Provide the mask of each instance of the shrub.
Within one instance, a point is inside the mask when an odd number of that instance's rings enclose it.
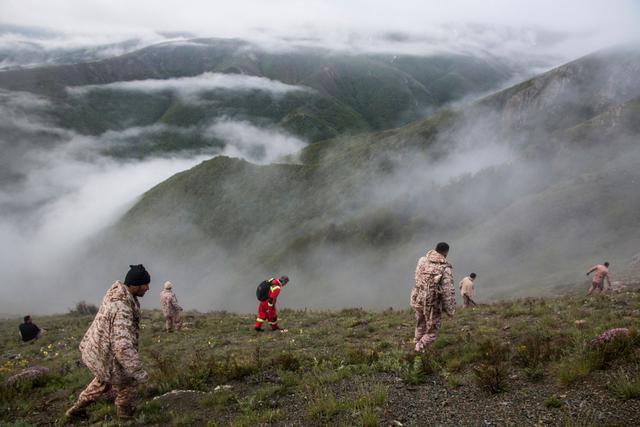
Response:
[[[401,375],[406,384],[415,385],[424,383],[429,375],[433,374],[437,369],[435,362],[428,354],[424,354],[417,355],[414,353],[409,353],[402,358],[401,363],[402,366],[401,371]]]
[[[369,365],[375,363],[379,358],[379,353],[375,350],[366,350],[359,348],[349,349],[346,355],[346,363],[350,365],[354,365],[365,364]]]
[[[504,363],[493,364],[481,363],[473,367],[473,373],[475,377],[476,384],[481,388],[493,394],[501,393],[501,392],[506,391],[506,381],[508,374],[508,369]]]
[[[87,303],[83,300],[76,303],[75,308],[69,310],[69,313],[73,315],[94,315],[98,313],[98,308],[96,305]]]
[[[533,332],[524,336],[524,337],[516,347],[516,350],[514,360],[520,365],[525,368],[537,368],[545,362],[549,360],[551,355],[550,342],[550,338],[538,332]]]
[[[557,365],[557,375],[558,379],[562,385],[570,385],[583,378],[593,371],[593,363],[589,358],[582,355],[577,357],[565,359]]]
[[[379,417],[376,411],[372,408],[365,408],[362,412],[360,416],[359,422],[358,424],[364,427],[376,427],[381,425]]]
[[[614,361],[628,357],[633,354],[634,349],[640,345],[640,338],[636,330],[632,330],[628,334],[622,333],[617,334],[607,341],[601,342],[595,340],[591,342],[591,346],[592,350],[591,355],[595,369],[604,369],[609,367]]]
[[[545,400],[545,407],[550,408],[559,408],[561,407],[563,402],[559,398],[555,396],[552,396]]]
[[[209,407],[213,409],[218,409],[238,404],[238,399],[235,393],[228,390],[221,390],[206,394],[202,399],[201,402],[204,406]]]
[[[508,364],[510,357],[510,351],[508,345],[495,339],[489,339],[478,344],[481,357],[481,362],[472,368],[476,384],[481,388],[493,394],[502,392],[506,390],[506,382],[509,373]]]
[[[447,372],[446,371],[443,375],[445,380],[449,386],[453,388],[457,388],[465,384],[464,379],[462,376],[453,373]]]
[[[326,394],[319,393],[309,404],[307,408],[307,415],[311,418],[323,422],[327,422],[343,409],[343,407],[331,391]]]
[[[640,377],[636,376],[635,378],[631,377],[628,373],[621,369],[618,373],[611,374],[609,378],[608,388],[613,395],[623,400],[636,399],[640,399]]]
[[[288,352],[283,352],[272,359],[270,367],[271,366],[276,368],[280,368],[286,371],[297,371],[300,367],[300,361],[292,353]]]

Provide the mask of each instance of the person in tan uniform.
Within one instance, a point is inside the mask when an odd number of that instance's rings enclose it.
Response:
[[[474,282],[476,277],[477,277],[475,273],[471,273],[470,275],[462,279],[459,284],[460,293],[463,299],[463,308],[467,308],[470,306],[474,292]]]
[[[441,323],[442,312],[451,317],[455,312],[455,289],[453,284],[452,269],[446,258],[449,251],[449,245],[444,242],[439,242],[434,250],[430,250],[418,261],[415,273],[415,285],[411,293],[410,304],[415,313],[416,325],[414,339],[416,352],[422,352],[436,340]]]
[[[107,292],[93,321],[83,338],[79,347],[83,363],[87,366],[94,375],[94,379],[80,394],[77,401],[66,413],[67,417],[78,418],[86,417],[85,408],[102,395],[113,390],[116,396],[115,401],[117,415],[121,418],[128,418],[133,415],[134,409],[132,404],[138,384],[147,381],[149,375],[143,368],[137,348],[140,318],[140,306],[138,298],[143,296],[149,290],[150,276],[142,264],[130,266],[124,282],[116,281]]]
[[[168,280],[164,285],[160,295],[160,300],[165,321],[165,330],[168,332],[173,332],[174,328],[179,331],[181,327],[181,318],[180,314],[183,309],[179,304],[176,296],[172,289],[174,285]]]
[[[611,283],[609,273],[609,263],[605,262],[604,264],[599,264],[592,267],[586,274],[588,276],[593,272],[595,273],[592,279],[592,283],[587,295],[590,295],[597,289],[600,293],[607,290],[611,288]],[[604,289],[604,285],[605,279],[607,282],[607,287]]]

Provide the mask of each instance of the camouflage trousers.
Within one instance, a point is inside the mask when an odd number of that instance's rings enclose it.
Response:
[[[423,310],[415,310],[415,315],[416,323],[414,340],[415,344],[415,352],[422,352],[436,340],[441,323],[441,314],[439,311],[432,309],[427,317]]]
[[[178,312],[172,316],[165,316],[165,329],[167,332],[171,332],[175,329],[176,330],[180,330],[181,326],[181,319],[180,312]]]
[[[131,408],[135,395],[137,384],[134,382],[124,385],[114,385],[101,382],[98,378],[94,378],[90,384],[81,392],[73,408],[73,409],[78,410],[83,408],[96,401],[101,396],[112,391],[115,393],[115,405],[119,408]]]

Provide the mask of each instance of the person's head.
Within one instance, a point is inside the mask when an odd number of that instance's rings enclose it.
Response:
[[[437,252],[446,257],[448,255],[449,251],[449,245],[445,242],[440,242],[436,245],[435,249]]]
[[[24,323],[31,323],[32,319],[30,315],[26,315],[25,317],[24,315],[23,321],[24,319]]]
[[[604,266],[607,267],[609,267],[609,262],[604,262]]]
[[[288,276],[284,275],[280,277],[279,280],[282,286],[285,286],[289,281],[289,280]]]
[[[166,281],[163,286],[164,289],[167,290],[171,290],[173,286],[171,282],[170,281]]]
[[[476,273],[471,273],[469,277],[472,279],[475,279],[477,277]]]
[[[143,297],[149,289],[150,280],[150,276],[142,264],[137,265],[130,265],[130,269],[126,275],[124,283],[128,288],[132,295],[139,297]]]

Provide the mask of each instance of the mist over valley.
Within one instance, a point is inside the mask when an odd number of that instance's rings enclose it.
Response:
[[[635,77],[640,69],[639,44],[603,27],[579,44],[578,32],[558,30],[557,23],[513,25],[488,21],[484,24],[433,25],[429,31],[409,26],[403,32],[373,21],[346,34],[293,27],[288,35],[272,27],[260,34],[247,27],[234,36],[191,28],[157,28],[91,36],[13,23],[0,26],[0,232],[5,244],[1,313],[62,312],[80,299],[97,302],[104,289],[131,263],[145,263],[157,284],[169,279],[184,287],[184,306],[200,310],[253,311],[253,286],[263,277],[287,272],[295,285],[288,289],[287,303],[293,308],[405,307],[416,260],[438,241],[449,241],[455,278],[477,271],[482,301],[567,290],[579,285],[583,268],[606,259],[624,271],[640,249],[637,227],[640,89]],[[69,273],[78,269],[86,272],[79,286]]]

